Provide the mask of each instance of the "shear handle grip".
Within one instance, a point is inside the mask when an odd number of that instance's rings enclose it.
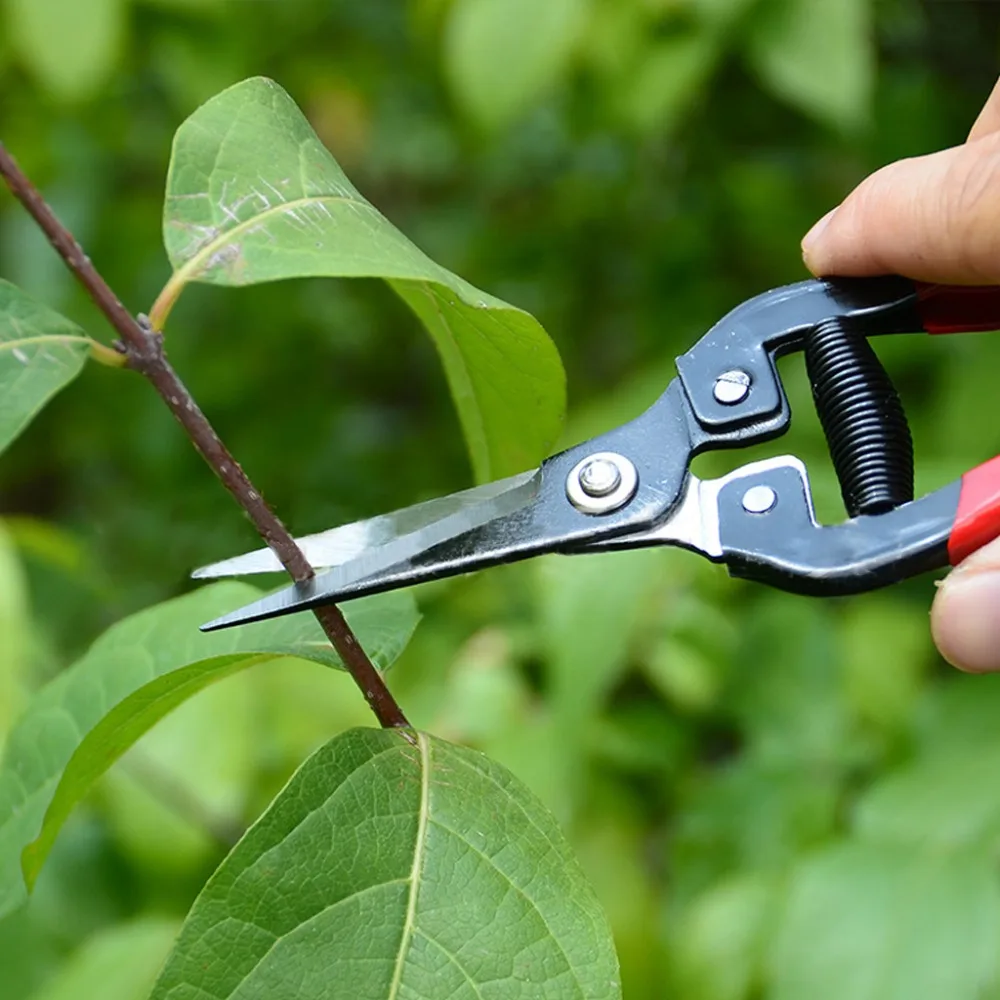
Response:
[[[949,563],[954,566],[985,545],[1000,536],[1000,455],[962,475],[958,506],[948,544]]]
[[[917,308],[925,331],[931,334],[992,331],[1000,330],[1000,286],[965,286],[930,284],[915,281]]]

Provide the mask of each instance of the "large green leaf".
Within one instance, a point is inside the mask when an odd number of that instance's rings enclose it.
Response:
[[[22,902],[68,813],[106,769],[171,709],[213,682],[256,663],[285,656],[295,656],[333,667],[341,663],[312,616],[293,616],[215,633],[199,633],[197,625],[227,610],[258,598],[261,592],[243,583],[224,582],[145,610],[111,627],[78,662],[35,695],[10,735],[0,772],[0,916]],[[416,613],[411,597],[402,593],[354,602],[349,607],[348,619],[376,664],[383,669],[398,656],[416,625]]]
[[[425,323],[440,352],[479,480],[516,473],[540,462],[558,435],[564,408],[564,374],[554,345],[534,317],[478,290],[428,258],[358,193],[286,92],[270,80],[255,78],[230,88],[201,107],[180,128],[175,139],[167,186],[163,237],[174,273],[151,312],[153,325],[162,327],[176,298],[190,281],[242,285],[305,276],[376,277],[385,278]]]
[[[523,112],[565,71],[584,26],[589,4],[586,0],[457,0],[451,7],[445,40],[445,64],[456,101],[480,124],[488,128],[498,128],[506,125]]]
[[[64,101],[73,102],[88,98],[106,80],[118,57],[124,37],[127,0],[5,0],[11,38],[22,61],[49,91]]]
[[[606,918],[552,817],[510,773],[477,752],[428,737],[394,731],[353,730],[329,742],[310,759],[212,877],[193,908],[153,995],[154,1000],[266,997],[270,1000],[536,1000],[597,1000],[620,997],[617,964]]]
[[[30,297],[8,282],[0,280],[0,452],[12,442],[49,398],[74,379],[83,366],[93,343],[79,327]]]
[[[871,21],[872,0],[768,0],[754,24],[749,40],[749,52],[752,62],[763,79],[777,95],[820,120],[841,128],[855,128],[869,116],[875,73],[874,30]]]
[[[989,851],[954,854],[850,843],[833,847],[801,864],[791,876],[787,907],[781,921],[772,961],[770,1000],[981,1000],[997,985],[1000,930],[1000,885]]]

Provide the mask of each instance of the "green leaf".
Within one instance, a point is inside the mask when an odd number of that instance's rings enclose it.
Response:
[[[255,668],[228,678],[225,684],[211,685],[161,719],[130,748],[101,781],[99,791],[100,810],[119,847],[139,869],[156,871],[160,880],[203,872],[205,863],[218,857],[219,844],[231,845],[245,828],[250,800],[262,760],[257,751],[261,744],[262,706],[256,696],[258,680],[267,673],[277,674],[279,682],[291,665],[302,665],[320,682],[333,680],[330,671],[315,670],[315,665],[288,658],[268,669]]]
[[[652,45],[637,59],[633,70],[624,81],[617,98],[619,113],[636,130],[666,132],[671,130],[696,98],[716,64],[719,52],[715,37],[707,31],[669,37]]]
[[[112,927],[92,937],[71,957],[45,986],[32,995],[31,1000],[80,1000],[97,996],[104,1000],[145,1000],[178,932],[178,924],[173,920],[146,918],[135,922]]]
[[[51,397],[75,378],[83,367],[92,343],[78,326],[33,299],[8,282],[0,280],[0,452],[10,444]]]
[[[498,129],[510,124],[562,76],[569,64],[584,27],[589,4],[586,0],[547,0],[541,3],[530,0],[456,0],[452,7],[445,35],[445,68],[456,100],[477,123],[488,129]]]
[[[10,35],[23,63],[53,95],[65,102],[77,102],[92,96],[109,76],[121,51],[125,30],[126,0],[5,0]]]
[[[153,1000],[178,1000],[210,995],[219,999],[255,996],[276,1000],[320,1000],[331,996],[331,975],[337,995],[365,1000],[400,998],[455,1000],[529,998],[596,1000],[619,997],[618,970],[607,920],[552,817],[512,775],[479,753],[424,736],[393,731],[354,730],[334,739],[309,759],[217,871],[195,903],[153,994]]]
[[[79,661],[39,692],[11,733],[0,772],[0,916],[21,903],[38,872],[62,823],[73,807],[108,767],[170,710],[215,681],[257,663],[284,656],[296,656],[330,667],[341,663],[312,616],[297,615],[215,633],[200,633],[197,625],[225,611],[258,598],[261,592],[245,584],[225,581],[135,614],[109,629]],[[375,663],[384,670],[401,651],[417,622],[412,597],[402,593],[350,603],[348,619]]]
[[[701,1000],[742,1000],[750,994],[750,987],[758,977],[775,897],[773,881],[754,873],[747,873],[715,885],[696,899],[685,911],[673,948],[673,956],[678,996],[697,997]]]
[[[874,30],[871,21],[871,0],[771,0],[753,21],[754,28],[749,37],[748,51],[753,66],[775,94],[822,122],[844,129],[853,129],[865,123],[869,115],[875,76]]]
[[[697,14],[702,22],[717,30],[729,27],[757,4],[760,0],[689,0],[690,5]]]
[[[646,597],[658,585],[663,553],[653,548],[623,552],[568,557],[557,555],[535,561],[535,569],[540,587],[540,640],[545,649],[554,707],[572,726],[584,729],[626,667],[628,649]]]
[[[736,662],[748,666],[733,672],[733,689],[724,700],[745,728],[746,738],[761,755],[801,768],[806,762],[824,765],[849,759],[859,751],[848,735],[850,718],[842,691],[844,685],[838,669],[839,652],[833,618],[828,608],[818,602],[798,601],[790,614],[787,596],[770,593],[757,593],[753,612],[743,629],[742,646],[736,650]]]
[[[305,276],[380,277],[387,280],[426,325],[440,352],[478,480],[497,478],[534,466],[544,457],[558,434],[565,404],[564,376],[556,348],[534,317],[478,290],[428,258],[358,193],[286,92],[270,80],[255,78],[234,86],[202,106],[180,128],[175,139],[167,187],[164,227],[166,248],[175,272],[152,310],[152,323],[161,329],[177,296],[191,280],[235,286]]]
[[[844,624],[845,665],[847,695],[859,715],[886,729],[895,730],[908,723],[920,688],[921,678],[929,661],[932,649],[929,631],[926,627],[926,609],[879,594],[857,599],[848,606]]]
[[[952,854],[848,843],[831,848],[805,861],[794,871],[773,954],[769,1000],[980,1000],[997,981],[1000,931],[1000,890],[993,860],[985,853]]]
[[[595,795],[586,814],[574,828],[573,841],[583,867],[592,882],[611,924],[621,965],[623,995],[631,1000],[635,997],[662,998],[660,990],[652,992],[653,984],[662,983],[663,946],[660,911],[662,886],[657,878],[651,876],[647,846],[648,829],[629,814],[628,799],[618,790],[608,796]]]
[[[945,684],[938,684],[930,689],[924,699],[916,719],[916,733],[920,751],[924,754],[946,754],[969,751],[975,753],[990,747],[996,747],[998,734],[997,721],[1000,716],[1000,674],[972,675],[953,672]]]
[[[877,782],[856,804],[855,829],[861,837],[885,843],[932,844],[944,848],[996,842],[1000,828],[1000,747],[995,740],[992,744],[928,757]]]
[[[743,755],[728,766],[695,773],[688,778],[689,793],[671,833],[675,898],[704,889],[735,869],[746,868],[762,871],[780,871],[802,852],[828,839],[837,824],[841,790],[834,778],[823,769],[805,767],[798,763],[778,764]]]
[[[0,749],[21,702],[25,655],[28,648],[28,610],[25,583],[20,563],[5,525],[0,521],[0,635],[3,639],[0,643]]]

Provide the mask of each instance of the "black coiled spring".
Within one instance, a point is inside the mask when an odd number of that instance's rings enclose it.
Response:
[[[817,326],[806,340],[805,359],[816,407],[826,438],[849,516],[883,513],[913,499],[913,446],[909,427],[898,395],[888,375],[865,337],[833,319]]]

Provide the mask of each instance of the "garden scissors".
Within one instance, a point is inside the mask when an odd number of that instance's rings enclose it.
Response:
[[[202,626],[211,631],[548,553],[579,554],[661,545],[678,545],[726,566],[731,574],[802,594],[841,595],[870,590],[958,562],[1000,534],[1000,456],[917,500],[913,496],[913,452],[909,429],[897,394],[868,342],[868,336],[919,331],[941,333],[1000,329],[1000,289],[927,285],[893,277],[810,280],[764,292],[733,309],[676,362],[678,374],[648,411],[626,424],[546,459],[536,470],[300,539],[306,557],[321,573],[306,583],[292,585]],[[700,480],[688,468],[695,455],[710,449],[736,448],[774,438],[787,430],[792,414],[775,364],[778,356],[803,349],[814,395],[849,517],[837,525],[820,525],[815,518],[807,470],[797,457],[785,456],[747,464],[718,479]],[[281,570],[274,553],[263,549],[198,569],[196,578],[232,576]]]

